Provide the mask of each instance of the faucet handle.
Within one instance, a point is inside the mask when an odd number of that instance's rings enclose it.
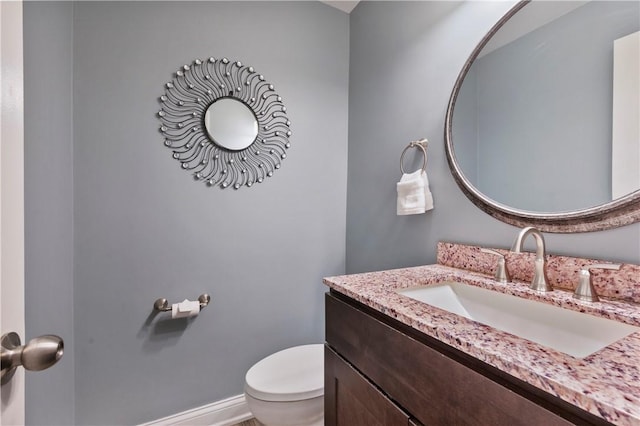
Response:
[[[592,302],[598,302],[599,298],[593,285],[592,278],[590,271],[592,269],[600,269],[619,270],[622,264],[593,264],[585,267],[579,271],[579,281],[574,293],[573,297],[580,300]]]
[[[495,280],[502,283],[506,283],[511,281],[511,279],[507,269],[506,268],[506,263],[504,255],[494,250],[484,248],[480,248],[481,252],[498,256],[498,260],[496,268],[495,276]]]

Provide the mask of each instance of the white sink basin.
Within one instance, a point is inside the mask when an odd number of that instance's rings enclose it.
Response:
[[[466,284],[455,282],[445,282],[423,287],[416,287],[399,290],[398,293],[419,301],[546,346],[577,358],[583,358],[605,347],[630,334],[640,330],[640,328],[611,320],[565,309],[559,307]]]

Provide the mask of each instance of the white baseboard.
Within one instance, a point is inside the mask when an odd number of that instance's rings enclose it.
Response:
[[[139,425],[142,426],[177,426],[181,425],[198,426],[230,426],[249,419],[253,417],[248,408],[244,395],[242,394],[179,413]]]

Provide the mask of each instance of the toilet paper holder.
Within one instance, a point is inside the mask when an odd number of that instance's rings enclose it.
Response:
[[[153,306],[154,310],[162,312],[167,312],[172,310],[172,306],[166,298],[160,298],[155,301]],[[209,304],[210,300],[210,295],[205,293],[206,294],[202,294],[198,297],[198,301],[200,305],[200,309],[204,308]]]

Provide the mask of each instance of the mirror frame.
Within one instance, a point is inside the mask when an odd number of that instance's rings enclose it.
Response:
[[[256,183],[262,183],[265,178],[273,176],[274,170],[279,169],[291,145],[289,138],[292,134],[288,117],[281,97],[275,92],[273,84],[266,82],[264,76],[257,73],[253,67],[243,65],[240,61],[231,61],[227,58],[217,59],[211,57],[206,60],[195,59],[191,65],[184,65],[175,73],[175,77],[165,85],[165,94],[159,97],[162,107],[157,114],[161,122],[160,131],[164,137],[164,145],[172,149],[172,157],[181,163],[181,168],[192,172],[195,180],[203,181],[210,186],[231,187],[237,190],[243,186],[251,187]],[[204,119],[208,107],[221,98],[232,98],[242,103],[252,111],[258,122],[258,134],[250,145],[240,150],[227,149],[214,141],[205,126]]]
[[[464,175],[456,159],[452,136],[452,120],[456,100],[466,76],[474,61],[484,47],[500,28],[514,15],[528,4],[531,0],[522,0],[512,7],[488,32],[474,49],[461,70],[454,85],[447,108],[445,120],[445,151],[450,170],[456,182],[467,198],[486,213],[499,220],[518,227],[533,226],[545,232],[565,233],[598,231],[623,226],[640,221],[640,189],[615,200],[593,207],[571,211],[555,213],[542,213],[516,209],[497,202],[481,193]]]

